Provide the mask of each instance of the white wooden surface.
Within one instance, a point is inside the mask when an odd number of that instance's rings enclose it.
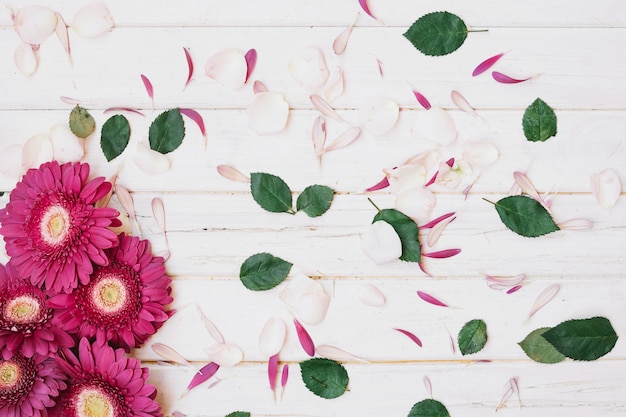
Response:
[[[99,131],[87,140],[87,157],[95,175],[119,174],[118,182],[132,191],[144,238],[152,240],[156,252],[164,247],[150,213],[150,199],[159,195],[165,202],[171,258],[166,263],[178,312],[145,347],[132,353],[146,362],[166,415],[176,410],[191,416],[222,416],[239,408],[258,416],[404,416],[416,401],[429,397],[421,378],[429,376],[436,397],[456,416],[494,416],[506,381],[519,376],[522,408],[511,399],[499,416],[626,416],[626,348],[622,336],[611,353],[597,362],[544,365],[531,362],[516,344],[531,330],[569,319],[601,315],[609,318],[620,336],[626,334],[625,249],[626,201],[623,196],[612,210],[601,209],[589,191],[590,174],[611,167],[626,181],[626,54],[626,7],[621,0],[552,2],[538,1],[436,1],[370,0],[371,9],[385,25],[360,15],[346,53],[337,58],[331,49],[332,41],[360,12],[357,0],[308,0],[107,1],[117,25],[111,33],[96,39],[83,39],[70,32],[74,63],[70,66],[59,44],[52,38],[40,50],[40,69],[28,79],[17,73],[11,56],[18,41],[7,14],[0,15],[0,148],[19,142],[67,120],[71,106],[58,100],[61,95],[81,99],[100,125],[108,118],[101,110],[120,105],[143,109],[148,117],[129,115],[132,131],[130,148],[117,160],[107,164],[99,148]],[[382,170],[429,146],[410,137],[410,123],[424,111],[413,99],[407,80],[437,105],[451,110],[462,139],[490,139],[500,149],[500,159],[481,175],[466,202],[460,192],[439,192],[435,215],[459,210],[458,218],[445,232],[437,246],[463,248],[458,258],[425,261],[434,278],[425,276],[415,265],[397,262],[376,267],[359,249],[360,236],[375,213],[362,190],[380,180]],[[291,366],[291,376],[282,400],[275,403],[266,382],[266,363],[257,346],[258,333],[268,317],[292,318],[277,296],[282,286],[264,293],[251,293],[238,282],[239,266],[247,256],[265,250],[294,263],[298,270],[319,279],[333,299],[325,321],[308,329],[316,343],[339,346],[370,363],[347,362],[351,390],[337,400],[321,400],[306,390],[299,377],[297,362],[306,358],[291,327],[280,360]],[[346,92],[332,104],[352,123],[357,123],[356,110],[364,98],[381,95],[396,100],[403,110],[396,128],[382,138],[364,134],[353,146],[326,156],[322,168],[317,164],[310,140],[311,124],[318,114],[308,101],[308,94],[288,75],[287,62],[300,48],[320,47],[331,69],[340,66],[345,70]],[[253,78],[284,94],[292,110],[287,128],[281,134],[259,137],[247,128],[245,108],[252,94],[251,85],[232,92],[203,75],[203,64],[211,54],[225,48],[258,49],[259,59]],[[514,170],[526,170],[541,191],[554,190],[554,215],[559,221],[581,217],[594,221],[594,229],[584,232],[562,231],[534,241],[522,238],[505,229],[483,197],[495,199],[508,193]],[[313,183],[328,184],[338,191],[331,210],[320,218],[265,213],[254,203],[246,186],[219,178],[215,166],[230,163],[245,172],[271,172],[284,178],[296,192]],[[204,115],[209,141],[206,152],[196,126],[188,122],[184,145],[168,156],[173,168],[157,177],[143,174],[130,159],[136,142],[146,139],[149,122],[162,110],[174,107],[192,107]],[[202,349],[212,344],[194,307],[199,305],[230,342],[244,349],[245,362],[217,374],[224,380],[209,390],[203,386],[180,398],[192,375],[187,369],[162,365],[148,346],[156,341],[166,343],[200,365],[206,362]],[[401,35],[414,19],[434,9],[458,13],[472,29],[490,29],[485,33],[472,33],[459,51],[442,58],[423,57]],[[559,134],[545,143],[527,143],[520,127],[523,109],[538,96],[557,109]],[[449,336],[474,317],[487,321],[490,339],[483,352],[465,358],[449,349]],[[497,69],[515,76],[541,74],[527,84],[498,85],[487,74],[473,79],[470,72],[478,62],[500,51],[509,51]],[[482,272],[497,275],[527,274],[527,284],[515,294],[507,295],[487,288]],[[367,307],[356,298],[359,286],[368,283],[377,284],[388,300],[383,308]],[[553,282],[562,285],[558,296],[527,323],[526,317],[537,295]],[[455,109],[448,95],[453,88],[461,91],[480,113],[480,121]],[[446,309],[427,305],[416,297],[415,290],[430,292],[456,308]],[[193,82],[183,91],[187,72],[182,47],[189,47],[197,68]],[[68,1],[48,2],[70,22],[80,4]],[[156,90],[154,111],[139,79],[139,73],[149,76]],[[391,328],[407,328],[423,338],[421,349]],[[392,207],[394,197],[383,191],[373,196],[379,206]],[[17,179],[1,177],[0,190],[9,191]],[[330,137],[337,135],[341,128],[329,121]],[[378,75],[377,58],[384,62],[384,77]],[[7,1],[14,8],[23,2]]]

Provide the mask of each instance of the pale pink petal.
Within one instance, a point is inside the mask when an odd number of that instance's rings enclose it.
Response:
[[[324,149],[324,153],[334,151],[345,148],[351,144],[360,136],[361,132],[361,128],[350,128],[345,131],[328,144]]]
[[[71,26],[74,31],[78,34],[85,37],[97,37],[110,31],[114,27],[114,22],[110,12],[105,4],[96,2],[88,4],[80,9],[75,15]]]
[[[359,108],[358,113],[359,122],[371,135],[380,136],[386,134],[395,126],[399,116],[399,105],[391,99],[375,97],[364,100]]]
[[[247,108],[248,124],[249,128],[259,135],[274,134],[283,131],[287,123],[289,115],[289,105],[282,94],[274,92],[262,92],[254,94]]]
[[[560,289],[560,284],[552,284],[541,292],[537,298],[530,311],[528,318],[529,319],[538,311],[548,303],[556,296]]]
[[[324,85],[330,75],[326,63],[324,56],[320,50],[316,48],[304,48],[294,55],[289,61],[288,68],[290,74],[305,90],[310,91],[315,90]]]
[[[517,396],[519,408],[521,409],[522,404],[521,403],[521,396],[519,386],[519,379],[518,377],[514,377],[509,380],[513,393]]]
[[[187,387],[187,391],[191,390],[209,379],[216,374],[220,366],[215,363],[211,362],[199,369],[190,382]]]
[[[310,356],[314,356],[315,352],[315,346],[313,341],[311,337],[307,331],[301,323],[296,319],[293,320],[295,326],[298,339],[304,351]]]
[[[154,353],[155,353],[164,359],[168,361],[183,365],[195,370],[195,367],[186,359],[174,349],[171,347],[162,343],[154,343],[150,346]]]
[[[71,63],[71,53],[70,42],[68,32],[68,28],[62,16],[58,12],[56,13],[57,19],[57,24],[55,30],[57,36],[67,55]]]
[[[57,15],[53,10],[45,6],[35,5],[27,5],[17,10],[14,19],[14,27],[16,32],[23,41],[31,45],[39,45],[46,41],[53,32],[54,34],[57,24]]]
[[[420,339],[414,334],[411,332],[407,330],[398,328],[395,328],[393,329],[403,334],[413,341],[416,344],[420,347],[422,347],[422,343]]]
[[[515,171],[513,175],[515,181],[523,192],[541,204],[547,209],[549,209],[549,207],[542,198],[537,191],[534,185],[530,180],[527,175],[519,171]]]
[[[145,116],[145,114],[140,111],[136,109],[125,107],[109,107],[103,111],[104,114],[112,112],[118,113],[121,112],[127,112],[137,114],[141,116]]]
[[[496,290],[507,290],[514,287],[519,286],[525,278],[525,274],[521,274],[514,276],[494,276],[483,274],[486,280],[489,287]]]
[[[429,377],[425,375],[423,378],[423,381],[426,391],[427,392],[429,397],[432,398],[432,386],[431,381]]]
[[[429,111],[421,113],[415,120],[412,126],[411,132],[414,138],[421,140],[427,140],[438,143],[442,145],[447,145],[453,142],[456,138],[458,133],[454,120],[446,110],[440,108],[432,107]]]
[[[16,144],[11,144],[0,150],[0,173],[8,177],[17,178],[21,176],[25,171],[21,164],[22,154],[22,145]]]
[[[204,351],[208,359],[222,367],[232,367],[239,363],[243,360],[243,351],[236,346],[222,343],[220,344],[216,344],[204,349]]]
[[[138,142],[137,145],[136,150],[132,157],[134,163],[145,173],[149,175],[157,175],[166,172],[170,167],[170,163],[167,157],[159,152],[152,150],[142,142]]]
[[[477,142],[468,142],[463,144],[463,155],[462,159],[469,163],[471,165],[485,166],[493,163],[499,158],[499,151],[492,143],[484,141],[479,141]]]
[[[361,237],[361,249],[363,253],[377,265],[384,264],[398,259],[402,254],[402,246],[400,238],[394,228],[387,222],[380,220],[371,224],[366,232]]]
[[[262,82],[258,80],[255,80],[253,84],[253,92],[256,94],[263,92],[267,92],[269,91],[266,85]]]
[[[377,19],[372,13],[370,9],[368,4],[368,0],[358,0],[359,2],[359,4],[364,12],[371,17],[375,19]]]
[[[248,67],[244,54],[240,51],[235,49],[227,49],[216,53],[209,58],[205,64],[205,74],[210,78],[216,81],[226,87],[236,90],[240,88],[245,84]]]
[[[431,149],[411,156],[405,161],[404,161],[402,165],[413,165],[418,164],[423,166],[426,171],[430,171],[438,164],[439,158],[439,153],[435,150]]]
[[[81,160],[85,153],[85,140],[82,139],[73,134],[68,124],[56,124],[49,129],[49,137],[52,144],[54,159],[61,163],[70,162],[76,162]]]
[[[61,101],[67,104],[75,105],[76,104],[81,104],[82,102],[81,100],[66,96],[61,96],[59,97]]]
[[[426,229],[435,227],[436,225],[445,220],[455,215],[457,213],[455,212],[449,212],[434,219],[429,222],[424,224],[420,226],[420,229]]]
[[[38,168],[42,163],[50,161],[53,159],[53,147],[50,138],[46,135],[35,135],[27,140],[22,147],[21,161],[23,170],[25,171],[31,168]]]
[[[435,183],[440,186],[446,187],[450,189],[454,189],[467,177],[473,173],[471,166],[466,162],[462,160],[455,160],[453,167],[448,163],[441,163],[437,177],[435,179]]]
[[[386,302],[385,296],[380,290],[379,288],[372,284],[366,284],[359,287],[357,291],[357,296],[360,301],[364,304],[369,306],[380,307],[384,306]]]
[[[344,350],[334,346],[326,345],[318,345],[316,348],[316,353],[320,356],[325,358],[334,360],[339,361],[354,361],[363,363],[367,363],[369,362],[352,354]]]
[[[310,100],[313,105],[323,114],[338,121],[343,123],[347,123],[335,110],[329,103],[320,96],[316,94],[312,94],[314,95],[310,95]]]
[[[353,29],[356,22],[356,18],[352,23],[337,36],[333,42],[333,50],[336,55],[340,55],[344,52],[346,48]],[[357,18],[358,20],[358,15]]]
[[[298,320],[306,324],[313,325],[320,323],[325,318],[330,302],[330,298],[321,284],[302,273],[296,273],[290,279],[285,287],[279,294],[279,298],[291,311]]]
[[[121,205],[128,214],[134,225],[139,231],[139,226],[136,215],[134,201],[131,194],[126,188],[119,184],[116,184],[114,188],[117,198]]]
[[[208,318],[200,307],[196,306],[200,315],[201,320],[210,336],[219,344],[224,344],[225,340],[223,336],[215,324]]]
[[[395,208],[404,214],[410,217],[417,222],[418,225],[426,222],[431,218],[431,214],[436,204],[436,196],[428,189],[421,188],[407,191],[401,194],[396,196],[395,203]]]
[[[259,348],[262,354],[267,357],[270,357],[277,354],[282,349],[285,339],[287,331],[286,326],[283,320],[279,318],[269,318],[266,322],[261,331],[259,337]]]
[[[507,84],[516,84],[524,82],[529,80],[533,78],[534,77],[529,77],[521,79],[517,79],[496,71],[493,71],[492,74],[493,79],[500,83]]]
[[[498,54],[488,58],[477,65],[477,66],[472,73],[472,76],[476,76],[481,74],[491,68],[504,54],[505,53],[500,53]]]
[[[240,171],[235,168],[231,166],[222,164],[217,166],[217,170],[218,174],[225,178],[229,180],[245,183],[250,183],[251,179]]]
[[[344,75],[342,67],[337,67],[330,79],[327,87],[324,94],[326,101],[330,102],[343,94],[344,90]]]
[[[427,245],[431,247],[434,246],[445,229],[450,223],[456,219],[456,217],[450,217],[440,222],[433,227],[428,234],[427,241]]]
[[[470,114],[475,117],[478,117],[478,115],[474,109],[465,98],[461,93],[456,90],[451,90],[451,98],[454,104],[461,110]]]
[[[312,131],[312,139],[313,145],[317,158],[320,159],[324,152],[324,148],[326,140],[326,124],[325,120],[322,116],[318,116],[314,121]]]
[[[21,74],[25,76],[29,76],[33,74],[36,70],[38,66],[38,58],[37,54],[30,44],[24,42],[20,42],[16,48],[14,54],[14,60],[16,67]]]
[[[251,49],[246,52],[246,53],[244,57],[246,61],[247,68],[245,80],[244,82],[248,81],[256,65],[257,59],[257,52],[255,49]]]
[[[431,104],[427,98],[419,92],[413,88],[412,92],[418,102],[423,108],[427,110],[431,109]]]
[[[151,205],[153,216],[158,227],[164,238],[166,234],[166,216],[165,211],[164,204],[161,198],[156,197],[152,199]]]
[[[433,305],[443,307],[449,307],[449,306],[433,296],[427,293],[421,291],[417,291],[417,295],[423,300]]]
[[[593,222],[587,219],[571,219],[557,224],[560,230],[589,230],[593,228],[594,224]]]
[[[188,417],[187,415],[182,413],[178,411],[173,411],[172,413],[172,417]]]
[[[183,47],[184,52],[188,68],[188,74],[184,87],[185,89],[189,84],[193,76],[194,71],[194,67],[193,60],[188,49],[189,48]]]
[[[602,171],[591,175],[590,180],[590,185],[591,191],[600,206],[607,209],[612,207],[615,205],[621,194],[622,188],[619,176],[613,169],[605,169]]]
[[[505,404],[508,400],[514,393],[518,398],[518,404],[521,409],[521,399],[519,389],[518,381],[518,377],[508,379],[510,380],[505,384],[503,393],[501,399],[496,408],[496,412],[503,408]]]

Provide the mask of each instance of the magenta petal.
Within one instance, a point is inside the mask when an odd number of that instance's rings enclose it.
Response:
[[[310,357],[314,356],[315,352],[315,347],[311,337],[306,330],[297,319],[294,319],[294,323],[296,330],[298,338],[303,349]]]
[[[199,370],[194,376],[191,381],[187,387],[187,390],[190,390],[201,384],[211,378],[218,370],[220,366],[214,362],[210,362]]]
[[[494,65],[504,54],[505,53],[500,53],[498,54],[486,59],[477,66],[472,73],[472,76],[476,76],[481,74],[486,71]]]
[[[377,18],[372,14],[372,13],[369,8],[368,1],[366,0],[359,0],[359,3],[364,12],[371,17],[375,19]]]
[[[456,255],[460,253],[462,249],[446,249],[448,250],[444,250],[435,252],[427,253],[423,253],[422,255],[426,257],[439,259],[448,258]]]
[[[278,353],[274,355],[273,355],[269,358],[268,365],[268,378],[270,387],[272,391],[275,391],[276,384],[276,380],[278,365]]]
[[[417,291],[417,295],[423,300],[431,304],[438,306],[445,307],[449,307],[449,306],[431,295],[421,291]]]
[[[432,107],[428,99],[423,95],[419,92],[413,89],[413,93],[415,97],[419,103],[424,109],[428,110]]]
[[[206,137],[206,131],[204,121],[201,115],[195,110],[187,108],[179,108],[179,112],[183,115],[188,117],[195,122],[198,126],[203,136]]]
[[[186,60],[188,67],[188,74],[187,79],[184,86],[185,87],[189,84],[192,78],[194,70],[194,64],[188,49],[184,47],[183,48],[185,54]]]
[[[285,364],[282,369],[281,384],[281,388],[282,386],[283,390],[287,383],[289,374],[289,365],[287,364]]]
[[[154,92],[152,84],[148,78],[145,75],[141,74],[140,76],[141,78],[147,93],[150,99],[152,100],[154,96]]]
[[[421,226],[420,225],[420,229],[424,229],[431,228],[435,226],[442,221],[456,214],[454,213],[456,212],[450,212],[440,216],[433,220]]]
[[[523,285],[517,285],[511,288],[506,291],[506,294],[511,294],[516,292],[523,287],[521,286]]]
[[[507,84],[515,84],[524,82],[529,80],[533,77],[529,77],[524,79],[516,79],[502,73],[493,70],[492,75],[493,79],[500,83]]]
[[[247,66],[247,70],[245,80],[246,83],[249,79],[249,78],[255,67],[257,59],[257,52],[255,49],[251,49],[246,52],[245,57],[246,62]]]
[[[390,185],[387,177],[384,177],[381,181],[374,185],[370,187],[365,190],[366,192],[370,192],[380,190],[386,188]]]
[[[440,171],[436,171],[433,175],[424,185],[424,187],[427,187],[433,184],[436,180],[438,176],[439,172]]]
[[[397,328],[395,328],[393,329],[405,335],[420,347],[422,347],[422,343],[421,341],[416,335],[409,331],[403,329]]]
[[[453,167],[455,162],[455,158],[453,157],[446,161],[446,164],[450,167],[452,168]]]

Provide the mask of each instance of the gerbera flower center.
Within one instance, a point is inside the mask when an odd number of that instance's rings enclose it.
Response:
[[[22,295],[8,301],[5,307],[5,312],[4,310],[5,317],[14,323],[25,324],[35,322],[41,313],[41,305],[38,299],[34,297],[26,295]]]
[[[78,417],[113,417],[115,408],[114,404],[110,398],[103,392],[94,388],[86,388],[79,393],[76,403]]]
[[[0,364],[0,389],[5,390],[15,387],[19,383],[21,375],[21,370],[17,363],[9,362],[7,361]]]
[[[92,302],[102,311],[108,313],[115,313],[122,309],[125,305],[127,300],[127,292],[125,284],[121,280],[114,276],[109,276],[98,281],[94,286],[92,292]]]
[[[69,212],[63,207],[59,205],[52,205],[47,208],[40,221],[40,230],[42,239],[50,245],[54,246],[64,241],[68,235],[70,229],[71,223]]]

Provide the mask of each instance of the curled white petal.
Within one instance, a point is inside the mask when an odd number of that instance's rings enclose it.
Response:
[[[299,321],[306,324],[313,325],[320,323],[325,318],[330,302],[330,298],[321,284],[302,273],[296,273],[289,281],[286,287],[279,293],[279,299],[288,306],[288,307]]]
[[[418,225],[426,223],[430,219],[432,211],[436,204],[436,197],[429,189],[419,188],[405,192],[397,196],[395,200],[395,205],[396,209],[415,220]]]
[[[457,131],[455,121],[446,110],[434,107],[428,111],[421,114],[414,122],[411,131],[413,136],[418,139],[426,139],[444,145],[449,144],[455,140],[457,136]]]
[[[15,15],[14,24],[15,30],[23,41],[32,45],[39,45],[46,41],[50,35],[55,32],[57,23],[57,17],[55,11],[47,7],[39,5],[28,5],[18,10]]]
[[[221,366],[226,367],[231,367],[239,363],[243,360],[243,351],[239,347],[232,345],[222,343],[220,344],[216,344],[207,348],[204,350],[209,360]]]
[[[170,162],[166,156],[158,152],[151,149],[143,143],[139,142],[135,152],[132,157],[135,164],[145,173],[151,175],[157,175],[166,172],[170,167]]]
[[[314,90],[322,86],[328,80],[329,73],[324,56],[320,50],[316,48],[304,48],[291,57],[288,67],[291,76],[307,90]]]
[[[386,98],[369,98],[362,103],[358,112],[358,117],[361,124],[367,131],[373,135],[378,136],[382,135],[390,131],[395,125],[399,116],[399,107],[397,103],[390,99]]]
[[[271,134],[281,132],[286,126],[289,114],[289,106],[283,95],[273,92],[260,92],[254,95],[247,107],[248,125],[256,134]]]
[[[280,352],[283,346],[287,332],[286,325],[282,319],[278,318],[270,318],[263,327],[259,336],[259,348],[261,353],[266,357],[270,357]]]
[[[29,76],[33,74],[36,70],[38,65],[38,59],[37,55],[33,49],[31,45],[25,42],[21,42],[17,47],[14,53],[14,58],[15,64],[18,70],[21,74],[25,76]]]
[[[50,161],[53,159],[53,147],[50,138],[46,135],[35,135],[27,140],[24,144],[22,150],[22,155],[21,159],[22,163],[22,168],[25,170],[32,168],[38,168],[42,163]]]
[[[621,183],[619,177],[615,171],[611,169],[606,169],[600,172],[592,174],[590,178],[590,185],[592,193],[602,208],[610,208],[615,205],[621,193],[622,189]]]
[[[0,150],[0,173],[6,176],[14,178],[18,178],[24,173],[24,169],[21,164],[22,158],[22,145],[12,144]]]
[[[426,181],[427,170],[425,166],[419,163],[415,163],[398,167],[385,171],[390,185],[391,191],[394,195],[402,194],[410,190],[423,187]]]
[[[471,165],[485,166],[494,163],[499,157],[499,152],[495,145],[489,142],[482,141],[480,142],[469,142],[463,145],[463,159]]]
[[[361,240],[361,249],[365,255],[378,265],[390,262],[398,259],[402,254],[402,247],[400,238],[394,228],[387,222],[380,220],[370,224],[367,232],[362,235]]]
[[[64,124],[58,124],[51,127],[49,131],[49,137],[52,143],[54,159],[61,163],[70,162],[76,162],[82,159],[85,153],[84,144],[85,141],[73,134],[68,125]]]
[[[208,59],[204,67],[206,75],[226,87],[236,90],[242,87],[245,83],[248,68],[245,56],[240,50],[232,49],[228,49],[217,52]]]
[[[364,304],[371,306],[380,307],[385,305],[386,301],[384,294],[380,290],[379,288],[372,284],[366,284],[359,287],[357,291],[357,295],[360,301]]]
[[[91,38],[100,36],[112,30],[114,23],[111,13],[105,4],[101,3],[91,3],[81,8],[75,15],[71,26],[74,31],[81,36]]]

